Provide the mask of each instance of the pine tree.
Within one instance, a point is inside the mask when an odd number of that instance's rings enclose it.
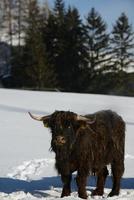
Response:
[[[3,0],[1,1],[0,2],[0,42],[2,38],[4,33],[7,26],[7,24],[5,24],[5,4]]]
[[[64,4],[62,0],[56,0],[54,8],[52,12],[50,12],[47,22],[47,24],[44,30],[44,43],[46,44],[46,48],[48,55],[49,59],[49,63],[53,65],[55,69],[55,71],[57,75],[58,82],[58,86],[63,89],[62,80],[62,75],[64,68],[64,66],[62,62],[62,52],[64,49],[64,33],[65,35],[64,28],[65,24],[64,21],[65,15]]]
[[[59,87],[66,91],[80,91],[84,86],[86,81],[85,78],[84,72],[86,64],[87,64],[85,56],[86,52],[85,42],[86,42],[85,34],[83,25],[81,20],[79,14],[78,10],[75,8],[71,8],[65,9],[65,6],[62,0],[56,0],[55,2],[55,6],[53,11],[50,15],[48,21],[47,27],[44,32],[45,32],[46,36],[45,41],[47,45],[47,52],[49,52],[49,60],[55,67],[58,78],[59,83]],[[85,80],[82,82],[83,78]]]
[[[129,23],[128,18],[125,13],[122,13],[120,17],[117,19],[116,23],[113,27],[112,36],[111,42],[113,50],[113,62],[114,70],[118,72],[123,71],[127,69],[131,66],[133,65],[134,55],[133,49],[134,47],[134,34],[132,30],[132,26]]]
[[[84,91],[86,90],[87,78],[87,67],[88,63],[87,58],[88,57],[86,43],[85,31],[84,26],[80,17],[78,10],[74,8],[69,7],[66,13],[65,21],[65,25],[64,30],[65,28],[65,34],[64,38],[65,42],[65,49],[63,53],[63,59],[65,73],[63,75],[64,84],[69,91]]]
[[[55,0],[54,7],[54,11],[58,18],[59,16],[61,16],[59,17],[64,16],[65,11],[65,7],[64,2],[63,0]]]
[[[13,86],[16,87],[21,87],[25,85],[26,84],[25,71],[25,63],[24,52],[25,42],[24,44],[26,33],[26,27],[28,26],[28,22],[26,19],[28,18],[29,10],[29,3],[35,1],[33,0],[13,0],[12,14],[13,18],[12,20],[13,24],[13,34],[14,38],[13,41],[15,41],[15,45],[13,45],[12,50],[12,78]]]
[[[4,3],[4,9],[5,13],[4,15],[5,21],[4,19],[5,23],[9,24],[7,26],[7,41],[10,45],[12,50],[13,42],[13,0],[5,0]]]
[[[52,88],[51,87],[56,87],[56,75],[55,75],[53,67],[48,62],[47,58],[47,54],[44,43],[43,42],[43,31],[45,24],[44,17],[40,12],[40,10],[36,0],[29,4],[29,10],[28,25],[26,33],[26,43],[25,52],[26,64],[25,62],[26,68],[26,74],[28,78],[29,80],[30,78],[30,86],[35,87],[39,89],[46,87]]]
[[[98,14],[94,8],[92,8],[88,15],[86,19],[87,40],[88,49],[89,53],[89,69],[90,79],[94,79],[97,75],[101,74],[105,69],[106,66],[108,66],[108,63],[110,59],[110,53],[109,40],[109,36],[106,31],[107,28],[105,23],[99,13]]]
[[[29,0],[14,0],[14,13],[15,29],[15,37],[17,41],[16,43],[16,47],[17,45],[20,52],[21,54],[21,46],[25,45],[24,44],[24,41],[25,35],[24,35],[26,27],[27,27],[26,19],[28,15],[28,10]],[[30,0],[32,1],[34,0]]]

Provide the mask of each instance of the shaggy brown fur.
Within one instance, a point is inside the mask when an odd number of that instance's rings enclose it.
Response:
[[[90,124],[85,120],[77,120],[77,114],[72,112],[62,111],[57,111],[50,115],[48,119],[44,118],[43,122],[45,126],[47,125],[51,129],[52,135],[51,146],[56,155],[56,168],[61,175],[61,177],[63,184],[63,189],[61,197],[70,195],[71,189],[70,185],[71,181],[72,172],[77,171],[77,175],[76,179],[78,190],[79,197],[83,198],[87,198],[86,188],[85,190],[87,178],[89,174],[95,174],[97,177],[97,186],[91,195],[103,195],[104,189],[105,180],[108,174],[107,165],[111,164],[112,171],[113,177],[113,186],[109,196],[118,195],[120,188],[120,181],[124,171],[124,153],[125,131],[125,124],[122,118],[116,113],[110,110],[106,110],[95,113],[91,115],[87,115],[85,116],[89,121],[95,119],[94,123]]]

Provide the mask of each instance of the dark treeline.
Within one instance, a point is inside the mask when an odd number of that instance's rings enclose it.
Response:
[[[11,77],[1,77],[3,83],[6,87],[19,88],[28,88],[41,90],[52,89],[57,89],[61,91],[74,92],[84,92],[125,95],[134,95],[134,73],[128,73],[129,68],[134,69],[134,35],[132,27],[126,14],[121,12],[119,18],[115,21],[111,33],[108,33],[107,26],[101,15],[97,12],[95,8],[91,8],[84,21],[81,18],[78,9],[70,6],[66,7],[63,0],[55,0],[54,7],[50,9],[46,2],[43,6],[40,6],[36,0],[17,0],[14,2],[16,11],[15,12],[16,16],[14,18],[10,15],[14,15],[11,6],[7,3],[6,8],[8,19],[8,31],[11,53]],[[16,20],[17,24],[16,30],[11,29],[13,20]],[[13,38],[14,34],[17,39],[17,45],[13,45]],[[1,29],[5,26],[2,24],[0,28]],[[9,2],[10,0],[5,1]]]

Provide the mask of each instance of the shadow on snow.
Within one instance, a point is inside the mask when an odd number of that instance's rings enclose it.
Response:
[[[58,189],[62,187],[62,183],[59,175],[56,177],[46,177],[40,180],[27,181],[16,179],[8,178],[2,177],[4,178],[0,178],[0,192],[3,192],[8,194],[19,191],[22,191],[26,193],[30,193],[33,195],[49,196],[49,194],[45,193],[45,190],[50,190],[52,185],[54,189],[54,190],[58,192],[60,192],[62,191]],[[124,189],[134,189],[134,178],[123,178],[121,184],[121,188]],[[87,186],[90,187],[95,187],[96,185],[96,180],[98,180],[94,177],[90,177],[90,179],[88,179]],[[111,177],[108,177],[105,186],[105,188],[111,188],[112,186],[112,182]],[[77,191],[77,187],[75,181],[75,176],[73,176],[72,183],[72,191]],[[55,189],[58,188],[57,190]]]

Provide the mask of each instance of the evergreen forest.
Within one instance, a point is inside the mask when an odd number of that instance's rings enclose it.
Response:
[[[1,14],[0,27],[0,38],[4,33],[6,36],[5,43],[7,43],[10,52],[5,59],[6,64],[4,70],[0,63],[0,79],[3,86],[9,88],[40,90],[45,91],[45,90],[69,92],[92,93],[134,96],[134,35],[133,28],[126,14],[122,12],[114,23],[111,31],[109,32],[108,26],[100,14],[95,8],[91,8],[83,20],[77,8],[78,7],[66,6],[64,0],[55,0],[53,8],[50,8],[46,0],[41,4],[36,0],[1,0],[3,3],[0,9],[0,14],[4,8],[4,15]],[[0,42],[0,49],[2,46],[2,42]]]

